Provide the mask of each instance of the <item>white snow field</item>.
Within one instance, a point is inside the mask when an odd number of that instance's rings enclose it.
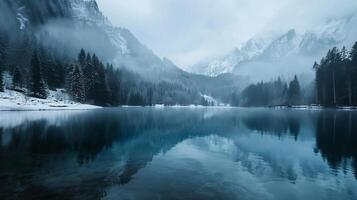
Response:
[[[86,104],[82,104],[69,100],[68,96],[64,90],[59,89],[55,91],[50,91],[47,99],[40,99],[26,96],[23,93],[11,90],[7,90],[4,92],[0,92],[0,111],[28,111],[51,110],[80,110],[97,109],[102,107]]]

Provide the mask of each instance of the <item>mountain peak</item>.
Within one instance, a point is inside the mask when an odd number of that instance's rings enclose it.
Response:
[[[299,63],[297,67],[305,67],[309,62],[313,63],[312,58],[316,59],[320,57],[330,48],[334,46],[345,46],[349,47],[355,39],[357,32],[357,14],[354,15],[337,19],[330,20],[317,26],[312,29],[308,30],[304,33],[299,33],[293,28],[288,30],[282,34],[269,37],[269,34],[258,34],[264,37],[254,37],[246,42],[242,47],[233,51],[227,55],[220,58],[212,60],[203,64],[194,65],[190,70],[194,72],[214,76],[227,72],[242,73],[243,67],[245,71],[251,70],[252,65],[257,66],[257,62],[261,64],[261,66],[267,67],[269,63],[276,63],[272,65],[284,65],[283,63],[288,59],[297,59],[295,63]]]
[[[286,36],[290,38],[292,38],[296,36],[297,34],[296,30],[295,29],[291,29],[287,32]]]

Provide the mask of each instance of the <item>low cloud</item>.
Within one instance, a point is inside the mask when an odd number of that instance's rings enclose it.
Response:
[[[122,26],[129,29],[146,45],[153,49],[159,56],[166,57],[171,59],[182,68],[192,65],[203,59],[220,56],[237,47],[247,40],[255,35],[273,31],[278,32],[286,31],[291,28],[295,28],[299,31],[303,31],[312,27],[329,19],[338,18],[356,12],[357,4],[357,0],[248,0],[223,0],[219,1],[213,0],[133,0],[129,1],[107,0],[98,0],[99,5],[104,14],[117,26]]]

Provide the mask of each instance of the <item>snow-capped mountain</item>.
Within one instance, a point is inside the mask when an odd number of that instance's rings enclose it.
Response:
[[[234,69],[237,64],[253,58],[263,53],[265,49],[269,43],[267,38],[260,37],[256,37],[249,40],[246,44],[241,47],[243,48],[237,48],[227,55],[221,58],[213,60],[201,62],[189,68],[189,72],[190,71],[194,73],[206,75],[211,76],[215,76],[226,73],[231,73]]]
[[[284,33],[279,36],[271,37],[265,40],[254,38],[245,43],[242,47],[234,50],[226,56],[197,64],[191,67],[189,71],[210,76],[216,76],[225,73],[236,73],[242,75],[250,76],[253,71],[270,69],[270,71],[275,71],[275,66],[281,65],[287,65],[285,68],[289,67],[288,65],[294,65],[295,69],[291,70],[292,74],[300,71],[295,68],[306,70],[308,74],[310,66],[315,60],[319,60],[326,52],[330,48],[334,46],[342,47],[343,45],[350,46],[353,42],[357,40],[357,13],[356,15],[345,17],[340,19],[330,20],[323,24],[303,33],[298,33],[296,30],[292,29]],[[284,71],[290,71],[279,67],[284,73],[275,75],[287,75]]]
[[[291,29],[285,34],[279,37],[274,40],[266,47],[262,53],[255,56],[254,58],[257,58],[267,60],[271,60],[276,61],[284,57],[286,57],[295,53],[299,51],[299,44],[300,44],[302,40],[302,36],[296,33],[295,29]]]

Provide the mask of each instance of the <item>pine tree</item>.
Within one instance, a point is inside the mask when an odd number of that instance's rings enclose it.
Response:
[[[351,79],[351,100],[352,104],[351,105],[357,106],[357,78],[356,80],[357,74],[357,41],[353,46],[350,52],[349,59],[349,65],[350,71],[349,73],[352,78]]]
[[[42,76],[41,65],[37,51],[35,50],[33,53],[31,60],[31,77],[30,90],[31,94],[33,97],[46,99],[47,97],[47,95],[46,86]]]
[[[342,48],[340,53],[341,57],[342,62],[343,61],[347,60],[349,56],[348,53],[348,52],[345,46],[342,47],[344,48]]]
[[[92,60],[92,58],[90,54],[87,54],[85,62],[83,69],[84,81],[85,93],[86,101],[89,103],[93,103],[94,99],[95,93],[94,89],[95,81],[97,77]]]
[[[350,65],[349,54],[345,46],[341,49],[340,56],[341,54],[341,60],[339,64],[340,66],[338,79],[339,85],[339,89],[340,93],[339,95],[340,103],[346,105],[351,105],[352,103],[352,81],[353,77],[351,72],[352,72]]]
[[[151,106],[155,103],[153,103],[153,98],[154,92],[152,88],[153,87],[149,87],[149,89],[147,91],[147,96],[148,100],[147,98],[147,103],[150,107]]]
[[[4,68],[7,63],[8,51],[9,49],[8,40],[5,34],[0,31],[0,66]]]
[[[94,86],[95,96],[94,95],[95,104],[100,105],[104,105],[108,104],[108,97],[109,97],[107,84],[106,81],[104,65],[101,63],[100,63],[98,59],[98,62],[94,62],[96,61],[92,62],[95,63],[95,69],[97,76]]]
[[[110,102],[111,105],[118,105],[120,104],[121,94],[120,95],[121,89],[121,84],[118,70],[114,70],[112,65],[107,64],[106,75],[106,79],[108,86],[109,93],[109,97],[108,102]]]
[[[65,73],[65,69],[63,65],[64,61],[59,59],[58,55],[49,49],[45,49],[44,47],[40,46],[39,51],[39,58],[41,62],[41,69],[44,81],[50,89],[60,88],[64,86]]]
[[[145,104],[144,100],[143,98],[139,92],[134,92],[130,94],[129,97],[129,105],[140,106],[144,106]]]
[[[61,61],[57,58],[55,58],[53,62],[53,72],[55,72],[48,77],[50,78],[49,85],[51,82],[52,87],[55,88],[62,88],[64,86],[65,78],[65,69]]]
[[[329,50],[326,56],[321,61],[318,68],[316,70],[317,92],[318,98],[321,104],[331,106],[335,106],[339,104],[344,101],[347,97],[345,90],[346,86],[345,81],[346,78],[343,72],[344,69],[343,64],[342,54],[335,46],[333,49]]]
[[[39,60],[41,67],[41,71],[43,80],[46,82],[47,82],[48,66],[50,65],[48,61],[48,54],[44,47],[41,45],[40,44],[37,51]]]
[[[3,72],[6,63],[6,59],[7,55],[6,56],[7,51],[6,40],[5,36],[1,33],[0,34],[0,92],[3,92],[4,90]]]
[[[4,88],[3,75],[3,69],[1,68],[3,68],[1,64],[0,67],[0,92],[4,92]]]
[[[352,63],[355,67],[357,64],[357,42],[355,42],[355,44],[353,46],[351,52],[350,50],[350,54],[349,57],[352,62]]]
[[[71,74],[70,93],[73,100],[77,102],[81,102],[81,103],[85,101],[85,96],[83,80],[83,76],[81,68],[79,64],[75,64],[73,67],[73,70]]]
[[[203,97],[201,97],[201,98],[200,102],[201,100],[200,105],[205,106],[209,106],[209,102]]]
[[[84,49],[82,48],[79,54],[78,55],[78,61],[81,66],[81,67],[85,67],[84,66],[86,62],[86,53]]]
[[[320,104],[320,100],[321,94],[318,92],[321,91],[322,86],[321,82],[322,84],[320,73],[320,66],[315,60],[314,66],[313,64],[313,68],[316,72],[315,75],[316,79],[315,77],[315,82],[316,86],[315,84],[316,91],[315,98],[315,103]]]
[[[18,90],[22,88],[23,86],[23,78],[21,73],[18,67],[15,67],[13,74],[13,88],[16,90]]]
[[[233,105],[252,106],[270,106],[281,105],[287,103],[287,99],[288,88],[287,84],[279,78],[275,81],[271,82],[264,82],[262,81],[256,84],[249,85],[247,88],[245,88],[238,98],[238,95],[233,95],[232,98]]]
[[[288,90],[288,104],[290,105],[299,104],[301,101],[301,90],[299,82],[297,77],[295,74],[294,79],[294,80],[290,82]]]

